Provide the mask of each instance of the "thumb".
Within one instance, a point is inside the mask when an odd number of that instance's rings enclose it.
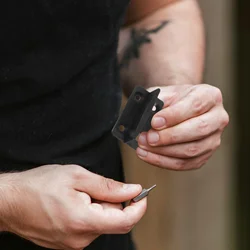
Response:
[[[109,202],[114,203],[119,203],[124,202],[130,200],[139,194],[142,190],[141,185],[135,184],[127,184],[116,181],[93,173],[85,170],[83,178],[79,178],[76,184],[77,190],[83,192],[87,193],[90,197],[97,200]]]

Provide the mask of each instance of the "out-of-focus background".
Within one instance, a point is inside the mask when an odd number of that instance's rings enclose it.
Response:
[[[205,82],[220,88],[223,92],[225,106],[231,117],[230,125],[224,134],[221,148],[214,156],[201,170],[188,172],[173,172],[152,167],[138,160],[134,152],[126,146],[122,145],[127,180],[131,182],[140,183],[145,187],[149,187],[156,183],[157,187],[152,193],[149,198],[148,212],[144,218],[134,230],[134,237],[139,250],[249,250],[250,246],[248,245],[250,236],[248,217],[249,219],[250,209],[247,194],[248,173],[247,169],[250,137],[247,129],[249,123],[246,117],[250,115],[247,106],[250,87],[247,83],[249,70],[245,67],[249,59],[247,49],[250,44],[250,7],[247,1],[219,0],[199,0],[204,16],[207,35],[207,60],[205,76]]]

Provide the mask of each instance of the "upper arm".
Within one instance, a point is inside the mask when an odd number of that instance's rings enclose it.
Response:
[[[130,24],[131,23],[139,20],[157,10],[165,6],[174,2],[181,1],[179,0],[131,0],[131,2],[128,9],[126,19],[126,24]]]

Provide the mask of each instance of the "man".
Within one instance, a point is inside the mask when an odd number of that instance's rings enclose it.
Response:
[[[146,210],[146,198],[137,203],[132,203],[123,209],[121,204],[133,198],[141,192],[141,185],[124,184],[118,144],[110,132],[118,116],[121,98],[121,91],[118,74],[120,70],[121,82],[127,96],[137,84],[148,88],[161,87],[161,98],[164,102],[164,109],[155,115],[152,121],[152,129],[147,133],[142,133],[139,138],[138,157],[156,166],[176,170],[196,169],[202,166],[219,146],[221,135],[228,122],[228,116],[223,107],[221,91],[209,85],[201,84],[204,58],[204,38],[202,20],[196,0],[132,0],[130,4],[128,0],[22,0],[9,0],[0,2],[1,21],[0,52],[0,169],[2,173],[0,177],[0,249],[48,249],[130,250],[135,249],[128,233],[141,218]],[[125,26],[124,24],[125,12],[129,4]]]

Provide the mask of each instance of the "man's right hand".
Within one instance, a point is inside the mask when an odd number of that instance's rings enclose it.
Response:
[[[142,217],[146,210],[146,198],[137,203],[132,203],[123,210],[121,202],[129,200],[138,195],[142,189],[140,185],[125,184],[114,181],[92,173],[81,167],[76,165],[47,165],[20,173],[6,174],[11,176],[9,184],[4,187],[5,192],[1,193],[7,206],[1,213],[1,222],[4,227],[4,231],[8,231],[18,235],[41,246],[53,249],[61,249],[74,250],[83,249],[99,236],[103,234],[124,234],[129,232],[133,227]],[[93,202],[92,198],[98,202]]]

